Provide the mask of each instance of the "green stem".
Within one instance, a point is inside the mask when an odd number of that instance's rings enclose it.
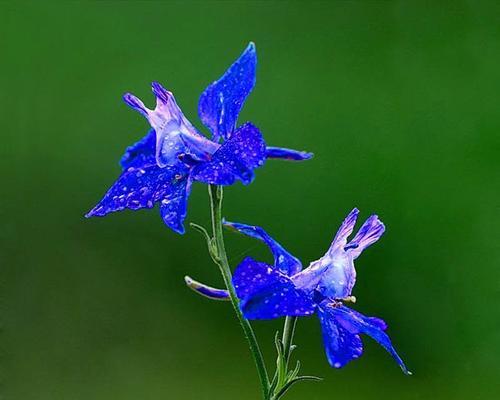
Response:
[[[290,356],[293,337],[297,320],[297,317],[287,316],[285,319],[282,338],[282,342],[284,347],[284,356],[287,366]]]
[[[209,191],[214,245],[216,254],[214,258],[219,267],[232,304],[239,322],[248,341],[250,349],[256,365],[260,380],[262,392],[264,400],[268,400],[269,396],[269,380],[264,360],[255,335],[249,322],[243,315],[239,306],[239,301],[232,283],[232,276],[225,249],[223,237],[222,216],[222,207],[223,191],[222,186],[213,185],[209,185]]]

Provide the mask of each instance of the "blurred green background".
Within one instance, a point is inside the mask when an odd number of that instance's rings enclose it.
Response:
[[[51,3],[10,2],[0,4],[0,122],[1,230],[3,390],[6,399],[40,400],[71,399],[258,399],[258,380],[244,340],[228,304],[207,302],[183,287],[185,273],[217,286],[222,282],[198,234],[190,229],[184,237],[176,235],[164,227],[156,211],[121,212],[102,219],[83,220],[83,214],[94,205],[119,173],[118,161],[125,147],[144,135],[148,123],[122,103],[120,95],[129,90],[152,104],[150,82],[157,79],[173,92],[186,115],[202,130],[196,111],[198,96],[207,84],[219,77],[252,39],[256,43],[259,60],[257,85],[239,121],[252,120],[262,129],[268,144],[311,150],[317,157],[303,164],[269,161],[249,188],[237,185],[226,190],[225,215],[230,219],[261,225],[307,264],[325,252],[341,220],[354,205],[361,209],[363,219],[375,211],[387,225],[387,234],[358,260],[357,310],[384,318],[390,325],[389,334],[415,376],[406,378],[385,351],[367,337],[364,356],[342,370],[330,369],[324,356],[317,318],[305,318],[299,323],[296,341],[304,372],[325,377],[324,383],[299,385],[290,392],[288,399],[493,399],[500,394],[500,272],[499,257],[500,3],[470,0],[449,2],[420,1],[382,2],[82,2]],[[228,233],[227,244],[233,266],[247,254],[269,261],[267,248],[255,241]],[[208,224],[208,206],[206,186],[195,185],[186,220]],[[274,362],[272,339],[282,320],[254,324],[270,367]]]

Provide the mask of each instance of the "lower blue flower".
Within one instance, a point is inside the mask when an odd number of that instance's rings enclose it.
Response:
[[[340,368],[362,355],[363,347],[360,335],[364,334],[370,336],[389,352],[406,374],[410,374],[404,363],[395,350],[386,332],[387,324],[379,318],[365,316],[343,304],[355,301],[352,292],[356,275],[353,262],[361,253],[365,249],[379,239],[385,228],[376,215],[372,216],[366,221],[352,240],[347,242],[357,220],[358,210],[354,209],[345,220],[326,254],[303,271],[300,262],[293,264],[293,269],[282,266],[283,260],[297,260],[266,233],[262,228],[241,224],[225,222],[227,226],[249,236],[262,240],[267,244],[275,257],[274,265],[259,262],[247,256],[234,271],[233,284],[240,302],[241,309],[247,319],[271,319],[286,316],[306,316],[316,313],[321,323],[325,350],[329,364],[333,367]]]

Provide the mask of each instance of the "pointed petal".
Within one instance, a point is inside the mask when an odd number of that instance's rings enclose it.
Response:
[[[118,179],[107,192],[102,199],[86,216],[87,218],[96,216],[101,217],[109,213],[128,209],[135,210],[143,208],[153,208],[155,203],[163,199],[174,197],[178,189],[178,184],[179,178],[185,175],[186,171],[174,168],[160,168],[155,164],[141,168],[130,167],[122,173]],[[171,226],[175,231],[180,232],[179,224]]]
[[[241,233],[251,237],[256,238],[264,242],[270,249],[274,257],[274,267],[279,269],[284,275],[291,276],[299,272],[302,268],[300,260],[293,256],[268,234],[263,228],[239,223],[235,223],[224,221],[225,226],[236,230]]]
[[[330,247],[329,252],[331,254],[340,249],[342,249],[346,246],[348,238],[352,233],[358,217],[359,211],[357,208],[354,208],[343,221]]]
[[[344,250],[348,238],[351,234],[355,226],[359,210],[355,207],[343,221],[332,242],[329,249],[324,256],[317,260],[312,262],[308,267],[292,278],[299,289],[308,291],[317,290],[325,297],[338,298],[349,296],[355,283],[356,275],[352,258],[348,257]]]
[[[312,314],[316,308],[312,298],[296,288],[290,279],[285,275],[268,265],[247,257],[241,263],[237,268],[233,277],[233,283],[240,302],[240,306],[246,318],[251,319],[271,319],[286,316],[304,316]]]
[[[127,147],[125,154],[121,158],[120,164],[124,170],[130,168],[138,168],[156,164],[155,154],[156,134],[152,128],[143,138],[131,146]]]
[[[187,212],[187,202],[191,189],[191,181],[188,175],[180,176],[182,175],[177,175],[171,183],[160,204],[160,213],[162,218],[166,225],[179,234],[184,234],[185,230],[183,225]]]
[[[291,149],[276,147],[266,147],[266,158],[270,158],[281,159],[292,161],[299,161],[311,159],[313,157],[313,153],[303,151],[299,151]]]
[[[198,108],[198,113],[201,120],[212,132],[214,141],[218,142],[221,137],[226,140],[230,138],[236,126],[237,118],[246,98],[255,85],[256,57],[255,45],[251,42],[243,53],[229,68],[220,79],[214,82],[205,89],[200,98]]]
[[[356,223],[359,212],[358,208],[354,208],[343,221],[329,249],[323,257],[311,265],[327,265],[329,266],[321,277],[317,290],[319,290],[323,296],[335,299],[341,299],[350,296],[356,281],[356,271],[351,253],[344,251],[348,248],[347,241],[353,230]],[[309,275],[308,268],[304,271],[304,275]]]
[[[141,100],[134,95],[130,93],[125,93],[123,96],[123,101],[130,107],[134,110],[138,112],[142,115],[147,118],[149,113],[151,112],[151,110],[147,108]]]
[[[134,210],[142,208],[152,208],[155,201],[164,194],[165,190],[163,185],[169,185],[174,175],[174,171],[170,170],[165,171],[155,165],[142,168],[130,168],[123,172],[118,179],[108,191],[100,202],[86,215],[87,217],[98,216],[103,216],[111,212],[120,211],[126,208]]]
[[[379,239],[385,231],[385,227],[383,223],[379,220],[377,215],[371,215],[365,222],[359,230],[355,237],[345,246],[345,250],[350,253],[353,259],[356,259],[361,253],[361,252]]]
[[[363,352],[363,344],[358,334],[354,334],[350,332],[337,322],[335,318],[334,309],[327,305],[318,306],[318,316],[320,320],[325,351],[329,364],[335,368],[341,368],[351,361],[361,356]]]
[[[384,331],[387,327],[384,321],[378,318],[371,317],[367,317],[345,306],[342,306],[337,308],[333,308],[331,312],[337,323],[337,325],[350,332],[352,335],[365,334],[369,336],[379,343],[395,360],[401,368],[405,374],[412,374],[406,367],[404,363],[394,348],[388,335]]]
[[[249,184],[254,178],[253,170],[263,164],[265,160],[265,143],[258,128],[250,123],[245,123],[214,153],[210,162],[201,163],[193,168],[192,177],[196,180],[209,184],[222,185],[230,185],[234,183],[237,178],[245,184]]]
[[[157,108],[163,106],[168,107],[170,108],[170,112],[176,112],[178,111],[174,109],[176,108],[172,108],[171,99],[173,97],[172,93],[167,90],[158,82],[152,82],[151,87],[157,101],[156,106]]]

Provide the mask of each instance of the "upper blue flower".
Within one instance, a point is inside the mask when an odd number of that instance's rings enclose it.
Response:
[[[237,223],[224,223],[229,227],[249,236],[262,240],[267,244],[274,256],[273,265],[257,261],[250,257],[245,258],[234,272],[233,284],[240,301],[240,306],[247,319],[270,319],[285,316],[305,316],[317,313],[322,327],[323,337],[327,358],[331,366],[339,368],[361,355],[363,350],[360,334],[371,336],[391,354],[405,373],[410,373],[393,347],[389,338],[385,332],[387,325],[383,320],[373,317],[367,317],[345,306],[343,302],[355,302],[352,292],[356,279],[354,261],[362,251],[379,239],[386,229],[375,214],[367,219],[352,240],[348,241],[356,223],[359,211],[355,208],[343,222],[326,254],[303,270],[300,261],[288,252],[261,228]]]
[[[184,233],[183,221],[186,215],[187,201],[193,180],[208,184],[230,185],[239,180],[246,185],[254,179],[254,169],[263,165],[267,158],[277,158],[300,161],[311,158],[313,154],[283,148],[267,147],[258,128],[249,121],[237,127],[238,116],[246,98],[255,85],[256,55],[254,43],[250,43],[243,53],[229,68],[220,79],[212,83],[201,95],[198,108],[199,117],[212,134],[212,141],[199,133],[183,114],[171,93],[158,83],[154,82],[152,88],[156,101],[156,108],[148,109],[141,100],[128,92],[123,98],[126,104],[144,116],[152,127],[145,137],[127,149],[121,160],[122,172],[118,179],[86,217],[99,216],[126,209],[152,208],[159,201],[161,215],[165,223],[176,232]]]

